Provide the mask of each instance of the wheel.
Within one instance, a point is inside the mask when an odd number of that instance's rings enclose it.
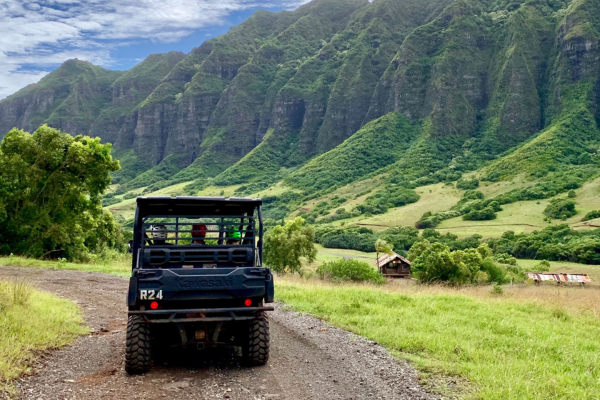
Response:
[[[245,365],[252,366],[260,366],[267,363],[269,356],[269,323],[265,313],[261,313],[258,319],[250,321],[248,328],[248,336],[247,341],[243,347],[243,359]]]
[[[151,363],[151,340],[150,329],[147,323],[145,323],[143,317],[139,315],[133,315],[128,318],[126,345],[125,370],[129,375],[145,373],[150,369]]]

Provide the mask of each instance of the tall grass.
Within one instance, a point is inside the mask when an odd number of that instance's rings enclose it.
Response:
[[[9,286],[12,291],[12,300],[13,304],[17,305],[22,306],[26,305],[30,298],[33,291],[32,286],[24,279],[20,279],[22,280],[17,280],[13,282]]]
[[[11,382],[23,373],[29,371],[37,353],[70,343],[76,336],[87,333],[88,329],[83,326],[81,314],[76,304],[70,301],[62,299],[50,294],[37,291],[25,280],[7,282],[0,281],[0,398],[3,390],[6,394],[12,392]]]
[[[476,397],[486,399],[587,399],[598,398],[600,391],[600,320],[588,313],[578,314],[565,308],[542,305],[535,302],[511,299],[509,291],[501,296],[491,294],[489,287],[478,297],[447,289],[427,289],[433,292],[420,292],[416,289],[392,291],[358,285],[332,285],[323,283],[278,279],[276,297],[298,311],[311,313],[335,325],[377,341],[399,356],[409,360],[422,371],[443,375],[459,375],[471,381],[477,389]]]

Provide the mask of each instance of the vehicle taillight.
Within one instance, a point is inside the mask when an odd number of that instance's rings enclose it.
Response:
[[[251,299],[247,299],[244,301],[244,305],[248,307],[252,305],[252,301]]]
[[[158,309],[159,305],[158,302],[154,301],[150,304],[150,308],[153,310],[154,310]]]

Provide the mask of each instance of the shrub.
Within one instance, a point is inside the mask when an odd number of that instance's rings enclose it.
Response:
[[[475,190],[467,190],[463,195],[463,200],[480,200],[484,199],[484,195],[481,191]]]
[[[317,228],[315,236],[315,241],[327,248],[332,248],[351,249],[368,252],[374,252],[375,250],[374,244],[377,238],[374,234],[373,231],[367,228],[355,226],[338,227],[325,226]]]
[[[326,263],[322,265],[317,269],[317,273],[322,279],[339,280],[346,280],[354,282],[370,282],[379,285],[385,283],[385,278],[375,270],[372,266],[365,262],[354,259],[339,259],[341,260]]]
[[[421,197],[412,189],[401,186],[395,187],[388,187],[367,198],[364,204],[356,206],[357,210],[364,214],[368,213],[375,214],[381,214],[386,212],[389,208],[398,207],[417,202]]]
[[[491,257],[487,257],[483,262],[481,268],[484,271],[489,275],[490,281],[499,284],[506,283],[505,275],[507,271],[499,265],[495,263]]]
[[[555,219],[565,219],[573,216],[577,213],[576,208],[576,204],[574,201],[566,199],[553,199],[543,212],[548,217]]]
[[[457,181],[456,186],[459,189],[466,190],[470,190],[475,189],[479,187],[479,180],[475,179],[471,180],[465,180],[461,179]]]
[[[487,220],[491,220],[496,219],[497,215],[493,207],[489,206],[479,210],[474,210],[469,212],[463,216],[463,220],[478,221]]]
[[[546,260],[542,260],[540,263],[536,264],[533,268],[533,272],[546,272],[550,270],[550,263]]]
[[[124,200],[136,198],[136,197],[140,195],[136,193],[130,193],[132,192],[125,194],[123,197]]]
[[[473,279],[473,283],[481,285],[489,283],[489,276],[486,272],[482,271],[477,271]]]
[[[118,203],[122,200],[115,197],[110,197],[112,198],[104,198],[102,201],[102,205],[103,207],[107,207]]]
[[[598,218],[600,218],[600,210],[595,210],[586,214],[582,220],[582,221],[586,221]]]
[[[500,296],[504,294],[504,291],[502,287],[498,285],[494,285],[492,288],[491,293],[494,295],[498,295]]]

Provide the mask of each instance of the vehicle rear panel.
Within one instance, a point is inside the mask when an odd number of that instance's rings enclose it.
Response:
[[[253,267],[249,268],[183,268],[161,269],[148,269],[142,270],[130,280],[130,295],[127,303],[131,308],[139,301],[179,302],[183,301],[224,300],[230,300],[252,298],[264,298],[266,302],[272,302],[274,289],[273,284],[273,278],[268,268]]]

